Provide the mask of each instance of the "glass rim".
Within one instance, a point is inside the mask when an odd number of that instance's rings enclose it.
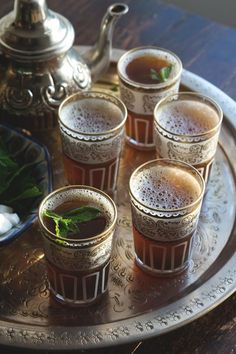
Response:
[[[83,243],[93,241],[103,237],[110,232],[115,225],[117,220],[117,208],[114,202],[110,196],[101,190],[97,189],[97,188],[85,185],[68,185],[70,186],[65,186],[57,189],[52,192],[45,197],[41,202],[39,206],[38,213],[38,219],[40,224],[52,238],[49,238],[57,244],[57,240],[66,242],[71,243]],[[50,198],[59,193],[71,189],[81,189],[90,190],[99,194],[100,194],[107,199],[112,206],[114,212],[114,216],[113,220],[107,229],[95,236],[87,238],[74,239],[58,236],[47,228],[43,220],[43,215],[42,210],[44,205]]]
[[[206,135],[213,133],[213,132],[218,130],[218,129],[221,125],[223,118],[223,111],[219,104],[213,99],[210,97],[206,95],[196,92],[181,91],[181,92],[176,93],[168,95],[162,98],[155,106],[153,116],[154,114],[154,125],[157,125],[167,133],[177,137],[184,138],[184,137],[189,138],[194,138],[203,137]],[[195,134],[183,134],[175,133],[169,130],[162,126],[158,120],[157,121],[158,110],[163,103],[164,103],[168,104],[168,100],[172,101],[169,102],[175,101],[174,99],[172,100],[171,99],[175,97],[176,95],[179,99],[179,97],[190,96],[197,98],[200,98],[205,100],[203,101],[210,103],[216,110],[219,117],[219,120],[215,127],[201,133]]]
[[[124,126],[125,123],[128,115],[126,106],[125,105],[122,100],[114,95],[107,93],[102,92],[102,91],[91,90],[89,91],[85,91],[77,92],[69,96],[62,101],[59,107],[58,112],[58,119],[60,124],[67,129],[72,132],[79,135],[84,136],[92,136],[92,137],[108,135],[114,133]],[[77,97],[78,98],[84,99],[86,98],[90,99],[91,98],[96,98],[92,96],[93,95],[101,95],[105,97],[107,97],[113,99],[108,101],[117,106],[121,110],[123,117],[120,123],[112,129],[98,132],[93,132],[89,133],[85,132],[81,132],[80,130],[76,130],[70,127],[62,121],[61,116],[63,108],[69,103],[71,102],[75,102]],[[114,100],[118,103],[117,104],[112,101],[113,100]],[[97,96],[98,99],[102,99],[104,98],[98,97]]]
[[[166,88],[179,79],[180,75],[181,77],[183,67],[182,62],[178,56],[173,52],[167,49],[161,47],[153,46],[140,46],[127,51],[122,55],[118,61],[117,66],[118,76],[126,83],[136,88],[141,88],[145,90]],[[123,75],[122,71],[120,70],[121,64],[122,61],[129,55],[136,52],[140,51],[142,50],[155,50],[165,52],[172,56],[175,59],[179,66],[179,69],[176,75],[170,80],[167,79],[166,81],[160,83],[146,84],[140,83],[137,81],[132,80]]]
[[[152,211],[164,213],[174,213],[189,209],[193,207],[199,203],[202,199],[205,191],[205,183],[203,178],[199,171],[196,168],[189,164],[183,161],[175,159],[163,158],[157,158],[159,159],[154,159],[146,162],[136,168],[131,175],[129,181],[129,192],[131,197],[139,204],[143,207],[144,207]],[[179,208],[171,208],[173,209],[168,208],[164,209],[165,208],[153,208],[142,202],[137,199],[132,191],[131,184],[131,179],[134,178],[135,174],[144,167],[148,165],[150,165],[154,163],[158,163],[159,161],[162,162],[168,162],[170,166],[171,165],[181,165],[187,167],[188,169],[193,171],[199,178],[199,184],[201,189],[201,193],[200,194],[197,198],[196,200],[189,204]]]

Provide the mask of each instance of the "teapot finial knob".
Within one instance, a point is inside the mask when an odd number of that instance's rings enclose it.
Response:
[[[25,61],[40,60],[46,60],[51,57],[64,53],[72,47],[74,40],[74,30],[70,22],[64,17],[48,9],[46,0],[15,0],[14,6],[14,10],[0,20],[0,44],[4,53],[7,53],[9,57]]]
[[[15,20],[15,25],[16,27],[25,28],[31,28],[31,26],[38,25],[36,24],[41,23],[47,18],[48,14],[48,10],[47,5],[45,0],[15,0],[14,6]]]

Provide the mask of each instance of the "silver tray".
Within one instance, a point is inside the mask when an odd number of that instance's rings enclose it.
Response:
[[[236,185],[235,181],[236,171],[236,103],[220,90],[208,82],[184,69],[182,77],[182,88],[201,92],[211,96],[219,102],[224,112],[224,120],[216,159],[201,214],[201,218],[194,244],[193,262],[187,272],[175,277],[166,279],[153,278],[142,273],[134,264],[132,236],[127,183],[131,171],[145,161],[154,157],[154,153],[139,152],[126,145],[124,149],[119,174],[117,203],[119,216],[111,268],[108,293],[100,303],[85,309],[71,310],[55,303],[49,296],[43,250],[37,223],[12,243],[0,248],[1,267],[0,280],[0,344],[18,347],[57,350],[87,349],[127,343],[160,335],[185,325],[213,309],[233,293],[236,288],[236,228],[235,224],[236,206]],[[113,50],[113,63],[108,74],[96,85],[96,89],[117,91],[117,80],[115,64],[123,51]],[[62,164],[61,165],[59,144],[52,152],[53,168],[56,187],[64,184]]]

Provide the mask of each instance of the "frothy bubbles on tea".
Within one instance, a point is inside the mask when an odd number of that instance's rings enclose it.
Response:
[[[66,107],[63,108],[64,112],[62,118],[63,123],[68,127],[79,132],[84,133],[96,133],[105,132],[110,130],[114,128],[122,122],[123,118],[123,114],[120,109],[120,108],[111,102],[106,101],[102,99],[95,99],[97,98],[89,99],[86,98],[77,102],[72,102]]]
[[[157,118],[160,125],[165,129],[172,133],[182,135],[187,134],[191,135],[204,133],[212,129],[218,125],[219,119],[217,112],[213,108],[206,104],[206,103],[194,100],[181,100],[179,101],[173,101],[159,108]]]
[[[148,207],[155,209],[178,209],[189,205],[198,199],[201,193],[201,189],[199,183],[193,175],[183,169],[165,165],[156,165],[147,170],[140,171],[137,176],[136,175],[131,184],[137,188],[132,188],[134,197]]]

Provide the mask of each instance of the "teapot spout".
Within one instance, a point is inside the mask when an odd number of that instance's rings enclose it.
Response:
[[[128,12],[129,8],[126,4],[122,3],[115,3],[108,8],[106,13],[104,16],[101,24],[99,37],[96,44],[92,48],[82,55],[87,64],[91,71],[92,81],[96,81],[108,68],[109,66],[112,47],[112,40],[113,30],[115,25],[117,21],[120,17]]]

